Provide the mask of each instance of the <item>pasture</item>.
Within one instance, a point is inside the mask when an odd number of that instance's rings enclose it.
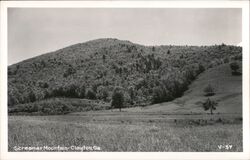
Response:
[[[240,114],[216,114],[212,115],[204,114],[181,114],[177,115],[160,112],[134,112],[124,111],[120,112],[114,110],[112,111],[98,111],[73,113],[66,115],[44,116],[9,116],[8,131],[9,131],[8,142],[9,151],[14,151],[15,146],[23,147],[62,146],[66,147],[75,146],[95,146],[100,147],[100,151],[133,151],[131,152],[141,151],[186,152],[229,152],[231,151],[242,152],[242,119]],[[230,149],[225,148],[226,145],[232,145]]]

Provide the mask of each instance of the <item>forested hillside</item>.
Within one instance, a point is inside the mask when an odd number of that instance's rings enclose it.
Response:
[[[145,46],[132,43],[128,41],[123,41],[115,39],[98,39],[70,46],[59,50],[26,60],[8,67],[8,100],[9,112],[27,111],[30,112],[50,112],[50,110],[60,110],[57,112],[71,111],[73,106],[78,110],[98,108],[99,109],[106,109],[110,107],[113,91],[118,88],[124,95],[124,106],[127,107],[139,106],[169,101],[181,96],[187,90],[189,85],[195,80],[198,75],[208,69],[222,64],[242,61],[242,47],[230,46],[224,44],[211,46]],[[95,104],[102,107],[95,107]],[[50,104],[54,104],[51,109]],[[88,107],[91,103],[92,107]],[[46,106],[49,109],[45,110]]]

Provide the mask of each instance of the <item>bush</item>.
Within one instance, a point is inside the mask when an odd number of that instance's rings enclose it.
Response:
[[[208,86],[204,88],[205,97],[206,96],[211,96],[215,95],[215,92],[213,87],[209,84]]]

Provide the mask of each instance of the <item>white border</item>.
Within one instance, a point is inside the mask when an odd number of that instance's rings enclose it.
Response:
[[[1,29],[0,60],[1,64],[0,68],[1,78],[0,84],[1,122],[1,130],[0,134],[1,138],[0,159],[22,159],[26,160],[33,159],[31,160],[40,159],[117,159],[146,159],[144,160],[153,159],[250,159],[249,118],[249,7],[249,1],[6,1],[1,3]],[[243,53],[243,152],[226,153],[210,152],[156,152],[97,152],[89,152],[85,153],[77,152],[66,152],[68,153],[56,152],[51,153],[43,152],[38,153],[30,152],[26,152],[20,153],[7,151],[7,121],[7,66],[7,7],[30,8],[242,8],[242,31]]]

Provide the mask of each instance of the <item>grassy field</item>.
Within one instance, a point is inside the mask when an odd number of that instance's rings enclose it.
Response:
[[[15,151],[14,146],[24,147],[61,146],[67,147],[74,146],[94,146],[99,147],[100,151],[183,151],[187,152],[192,151],[204,152],[213,151],[242,151],[242,123],[240,115],[232,114],[197,115],[174,115],[155,113],[145,113],[115,112],[86,112],[82,113],[57,116],[9,116],[9,135],[8,139],[9,147],[9,151]],[[227,150],[218,146],[232,145],[232,149]]]

